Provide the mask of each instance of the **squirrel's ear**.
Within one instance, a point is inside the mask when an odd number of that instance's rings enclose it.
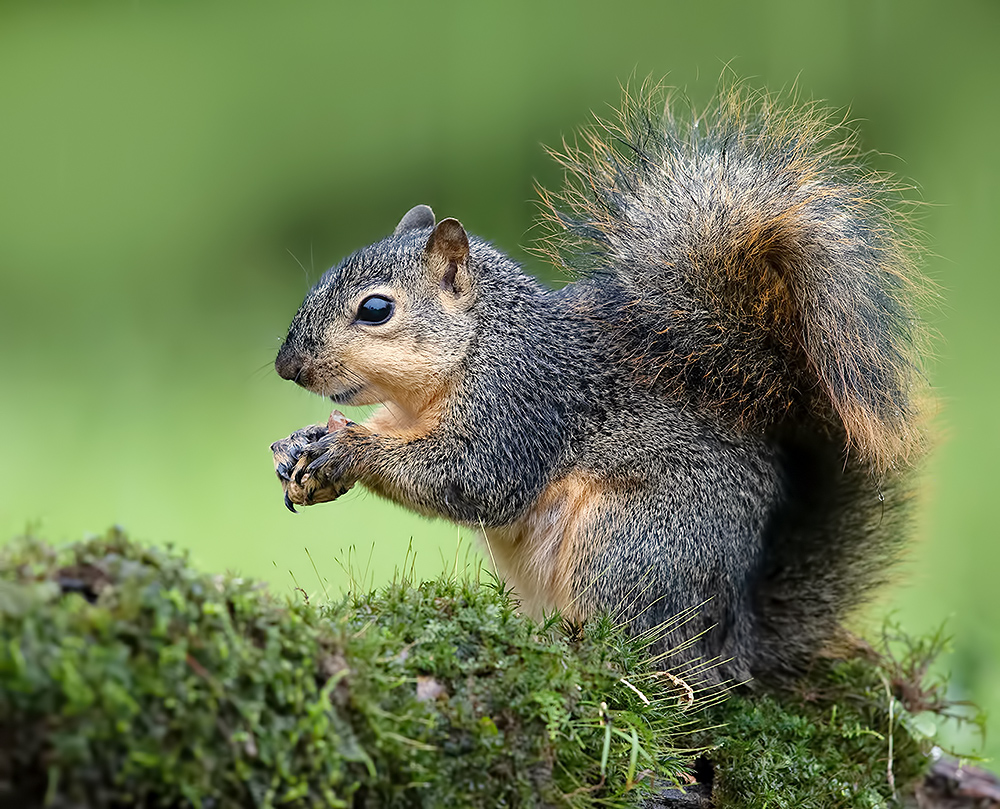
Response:
[[[434,227],[435,223],[435,217],[431,208],[426,205],[417,205],[409,210],[400,221],[393,233],[395,237],[411,230],[416,230]]]
[[[453,218],[448,218],[441,221],[435,228],[428,240],[425,250],[425,255],[429,272],[433,281],[437,283],[441,290],[455,299],[468,298],[472,293],[471,276],[468,269],[469,245],[467,233],[459,221]]]

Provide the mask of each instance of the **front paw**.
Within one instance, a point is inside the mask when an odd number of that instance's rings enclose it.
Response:
[[[359,479],[361,472],[360,461],[367,432],[353,424],[353,426],[326,434],[301,449],[294,465],[289,474],[285,492],[286,505],[291,508],[291,504],[308,505],[335,500],[348,491]]]
[[[296,431],[286,438],[272,443],[270,448],[273,454],[275,472],[283,487],[287,489],[287,485],[291,478],[292,472],[304,449],[329,433],[324,425],[313,425]]]

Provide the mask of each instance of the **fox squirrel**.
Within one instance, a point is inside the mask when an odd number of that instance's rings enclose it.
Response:
[[[482,529],[497,566],[532,613],[555,606],[573,621],[603,609],[672,646],[687,637],[680,654],[708,680],[792,677],[840,634],[840,620],[881,581],[904,536],[909,469],[923,450],[919,327],[912,302],[920,287],[892,187],[858,163],[853,136],[820,109],[737,90],[724,91],[709,111],[684,124],[654,92],[627,101],[616,124],[599,124],[558,157],[568,171],[568,191],[544,197],[555,232],[551,251],[576,279],[560,290],[546,289],[495,247],[422,204],[405,213],[392,235],[349,256],[320,279],[298,310],[274,364],[279,375],[342,405],[384,404],[364,425],[336,416],[271,445],[288,508],[333,500],[356,484],[418,512]]]

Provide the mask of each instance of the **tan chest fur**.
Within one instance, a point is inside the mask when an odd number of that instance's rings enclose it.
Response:
[[[407,442],[423,438],[433,431],[439,424],[447,407],[446,390],[442,389],[420,408],[410,408],[394,403],[388,403],[378,408],[362,426],[375,434]],[[414,500],[411,492],[406,488],[395,485],[381,474],[373,473],[365,478],[364,485],[374,493],[431,518],[439,515],[434,511],[423,508]]]
[[[549,485],[528,512],[515,522],[507,526],[486,528],[485,538],[500,575],[513,585],[522,602],[525,611],[538,618],[546,608],[556,607],[569,619],[581,618],[585,611],[574,580],[577,567],[583,558],[582,551],[588,547],[586,534],[603,495],[596,478],[580,473],[574,473]]]
[[[364,422],[364,426],[374,433],[406,441],[410,441],[425,437],[440,424],[446,405],[444,394],[440,396],[415,413],[403,407],[392,404],[384,405],[374,412],[371,417]]]

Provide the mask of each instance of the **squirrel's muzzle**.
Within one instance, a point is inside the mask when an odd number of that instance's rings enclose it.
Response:
[[[275,360],[275,369],[279,376],[284,379],[294,381],[301,385],[308,386],[307,381],[302,379],[304,361],[303,356],[286,342],[281,348]]]

